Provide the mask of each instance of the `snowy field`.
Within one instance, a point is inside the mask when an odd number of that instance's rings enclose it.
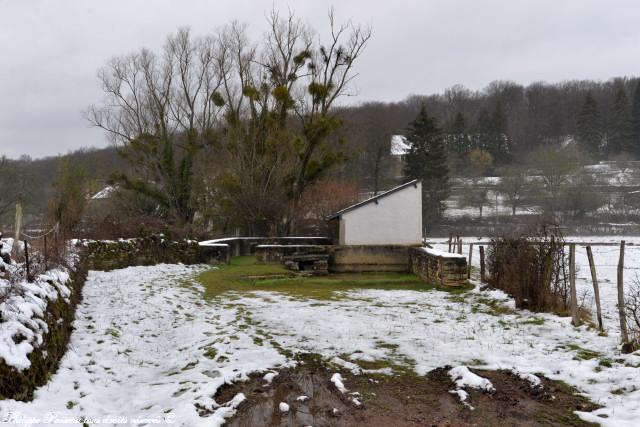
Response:
[[[331,300],[308,299],[272,292],[224,295],[218,299],[204,300],[202,289],[193,279],[203,267],[169,265],[130,268],[111,272],[90,272],[69,350],[59,371],[46,386],[38,390],[34,402],[0,401],[0,415],[46,422],[51,413],[61,421],[87,416],[95,421],[141,423],[170,422],[184,426],[219,425],[243,396],[222,407],[211,399],[218,387],[226,381],[234,381],[253,371],[265,371],[289,364],[288,351],[308,351],[318,353],[335,363],[337,371],[359,371],[358,361],[385,361],[392,364],[412,367],[420,375],[443,365],[517,369],[522,373],[540,374],[572,384],[604,408],[581,417],[608,426],[637,426],[640,415],[640,355],[621,355],[615,303],[616,247],[594,247],[602,296],[606,337],[586,327],[572,328],[569,318],[514,310],[513,301],[500,292],[473,290],[460,296],[441,291],[367,290],[340,292]],[[578,248],[580,293],[592,289],[584,248]],[[627,247],[628,281],[640,266],[640,246]],[[640,238],[627,239],[640,245]]]

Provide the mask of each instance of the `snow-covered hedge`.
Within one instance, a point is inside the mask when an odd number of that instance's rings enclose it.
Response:
[[[19,281],[13,283],[6,277],[0,279],[0,398],[12,398],[18,400],[27,400],[31,398],[35,388],[46,383],[47,379],[56,369],[61,358],[65,353],[71,332],[76,307],[81,295],[81,288],[86,277],[86,270],[82,262],[78,262],[73,270],[61,268],[51,270],[36,277],[33,282]]]

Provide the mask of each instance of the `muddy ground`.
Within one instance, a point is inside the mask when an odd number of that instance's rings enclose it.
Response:
[[[249,381],[226,386],[219,390],[215,400],[221,403],[228,401],[240,391],[248,398],[240,406],[235,416],[228,420],[227,425],[235,427],[278,426],[385,426],[541,426],[586,426],[590,424],[580,420],[572,411],[590,411],[598,408],[565,384],[541,377],[541,386],[537,387],[508,371],[471,370],[477,374],[490,380],[497,390],[491,394],[467,388],[470,397],[467,403],[472,406],[473,410],[463,404],[456,395],[448,392],[456,388],[447,373],[450,367],[437,368],[423,377],[407,372],[393,375],[367,374],[354,375],[345,369],[329,366],[316,357],[308,355],[301,357],[299,365],[295,368],[281,370],[269,384],[264,378],[264,373],[252,376]],[[347,392],[341,393],[330,380],[336,371],[342,375]],[[290,405],[288,412],[281,412],[280,402]],[[301,395],[309,399],[298,400]]]

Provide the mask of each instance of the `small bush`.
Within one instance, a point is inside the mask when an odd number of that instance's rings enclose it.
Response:
[[[488,282],[490,286],[504,291],[515,298],[517,308],[525,308],[533,311],[546,312],[566,313],[569,299],[568,266],[568,257],[564,250],[564,238],[558,228],[541,227],[538,231],[510,237],[499,237],[493,238],[487,255]]]

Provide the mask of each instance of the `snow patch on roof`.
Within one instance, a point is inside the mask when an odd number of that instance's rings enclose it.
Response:
[[[391,147],[390,151],[391,155],[399,156],[407,154],[411,147],[411,143],[402,135],[392,135],[391,140]]]

